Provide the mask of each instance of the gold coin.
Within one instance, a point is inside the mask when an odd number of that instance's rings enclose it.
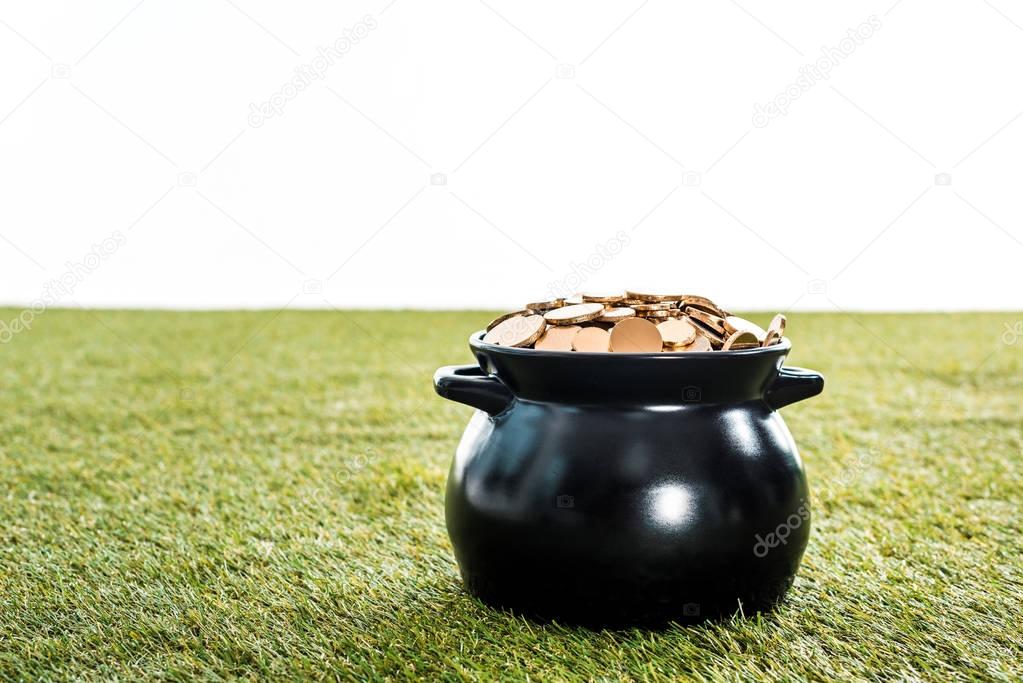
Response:
[[[718,333],[719,335],[724,336],[725,332],[724,319],[702,310],[687,306],[685,310],[686,315]]]
[[[784,331],[786,326],[786,317],[782,314],[776,314],[768,327],[762,346],[766,347],[780,342],[784,335]]]
[[[686,295],[678,294],[662,294],[632,290],[626,290],[626,297],[634,299],[639,299],[645,302],[654,302],[677,301]]]
[[[741,330],[733,333],[725,340],[722,346],[722,351],[735,350],[760,347],[760,343],[757,339],[755,334],[750,331]]]
[[[625,299],[624,294],[596,293],[582,293],[582,302],[593,302],[609,304],[612,303],[618,303]]]
[[[638,353],[649,353],[661,351],[663,343],[661,336],[655,324],[642,318],[635,317],[626,319],[617,323],[610,333],[610,349],[615,352]]]
[[[688,321],[696,330],[698,334],[707,338],[714,348],[720,348],[723,343],[723,336],[715,330],[709,327],[698,319],[687,315],[683,319]]]
[[[627,297],[620,302],[620,305],[630,307],[639,304],[646,303],[642,299],[630,298]]]
[[[673,317],[673,312],[670,310],[654,310],[652,311],[637,311],[636,314],[640,317],[650,319],[667,319]]]
[[[573,305],[583,303],[582,294],[576,293],[564,299],[565,305]]]
[[[546,324],[542,315],[527,315],[513,316],[498,324],[484,336],[484,343],[515,347],[524,347],[533,344],[545,330]]]
[[[691,344],[684,346],[671,349],[672,351],[681,352],[708,352],[714,350],[711,341],[703,335],[697,334]]]
[[[535,342],[534,349],[553,351],[573,351],[573,346],[572,341],[574,337],[582,328],[576,326],[569,325],[565,326],[548,326],[540,338]]]
[[[616,322],[626,318],[634,317],[637,313],[634,309],[627,307],[613,307],[605,310],[600,317],[596,319],[599,322]]]
[[[704,306],[700,304],[690,304],[679,302],[680,307],[684,310],[690,308],[702,311],[720,318],[724,318],[730,314],[722,309],[715,307]]]
[[[594,326],[583,328],[572,339],[572,349],[579,352],[608,352],[610,343],[610,333],[600,327]]]
[[[599,317],[604,311],[604,305],[599,303],[583,303],[553,309],[546,312],[544,317],[548,323],[556,325],[568,325],[595,319]]]
[[[526,304],[525,308],[535,312],[541,313],[550,310],[561,307],[565,305],[565,298],[558,298],[556,299]]]
[[[502,322],[514,316],[525,315],[530,314],[528,310],[524,309],[511,312],[499,316],[490,322],[486,328],[487,333]]]
[[[689,294],[687,295],[683,295],[679,297],[680,302],[686,305],[700,305],[711,308],[719,308],[713,301],[708,298],[702,296]]]
[[[645,311],[652,311],[669,310],[675,307],[674,302],[658,302],[656,303],[645,303],[637,304],[631,307],[638,312],[637,313]]]
[[[687,295],[680,299],[679,304],[680,308],[684,308],[688,306],[692,306],[723,318],[731,314],[730,313],[709,299],[705,297],[694,295]]]
[[[736,316],[732,315],[723,318],[723,323],[726,333],[733,334],[738,331],[748,331],[753,333],[758,339],[758,343],[762,343],[765,339],[767,332],[758,325],[750,321]]]
[[[662,338],[664,345],[668,347],[680,347],[689,345],[696,339],[697,335],[696,329],[687,321],[680,319],[669,319],[658,324],[657,328]]]

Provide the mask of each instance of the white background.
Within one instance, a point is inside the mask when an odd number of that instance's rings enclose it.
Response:
[[[1005,0],[771,4],[741,2],[517,2],[490,0],[271,3],[263,0],[128,0],[121,2],[2,2],[0,10],[0,303],[24,305],[40,299],[52,279],[74,284],[46,305],[158,307],[509,307],[546,294],[553,284],[580,289],[661,287],[705,294],[734,309],[1020,309],[1022,300],[1023,7]],[[250,126],[250,105],[267,101],[327,46],[362,21],[376,27],[260,126]],[[754,126],[754,104],[769,102],[871,15],[878,28],[833,66],[830,77],[801,90],[783,114]],[[127,241],[93,269],[75,268],[97,243],[119,231]],[[614,257],[592,256],[618,233],[629,241]]]

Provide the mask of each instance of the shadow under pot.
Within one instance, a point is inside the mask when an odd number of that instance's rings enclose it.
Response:
[[[484,602],[539,618],[599,626],[690,622],[741,611],[747,614],[773,607],[791,586],[810,533],[810,504],[805,474],[795,444],[777,409],[821,393],[824,378],[812,371],[782,365],[791,347],[787,339],[771,347],[725,352],[625,354],[537,351],[484,344],[481,331],[468,340],[479,364],[441,367],[433,378],[440,396],[477,408],[456,450],[446,489],[446,526],[466,588]]]

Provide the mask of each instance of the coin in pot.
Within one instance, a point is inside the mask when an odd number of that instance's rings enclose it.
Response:
[[[718,334],[725,337],[725,332],[724,319],[717,316],[695,308],[687,306],[685,310],[686,315],[718,333]]]
[[[581,329],[572,339],[572,349],[578,352],[608,352],[610,349],[610,333],[598,326],[589,326]]]
[[[695,337],[693,342],[688,345],[671,349],[672,351],[681,352],[708,352],[714,350],[710,340],[703,335],[697,334]]]
[[[546,312],[544,317],[548,323],[556,325],[566,325],[578,323],[594,319],[600,317],[604,310],[604,305],[600,303],[583,303],[553,309]]]
[[[638,313],[648,311],[670,310],[675,306],[674,302],[656,302],[654,303],[645,303],[637,304],[631,307]]]
[[[672,348],[686,346],[694,342],[697,336],[696,329],[687,321],[680,319],[670,319],[659,323],[657,328],[662,338],[664,345]]]
[[[609,304],[621,302],[626,297],[622,294],[618,293],[583,293],[582,298],[583,302],[592,302]]]
[[[774,317],[768,327],[768,331],[775,330],[778,336],[783,338],[786,326],[786,317],[782,314],[776,314]]]
[[[486,328],[487,333],[502,322],[514,316],[529,315],[530,313],[526,308],[521,310],[515,311],[501,315],[490,322]]]
[[[600,317],[596,319],[599,322],[617,322],[621,320],[635,316],[637,312],[633,309],[628,307],[615,307],[606,309]]]
[[[724,342],[722,346],[722,351],[735,350],[760,347],[760,343],[755,334],[749,331],[741,330],[730,335]]]
[[[550,300],[531,303],[526,304],[525,308],[540,313],[557,308],[559,308],[565,305],[565,299],[561,298]]]
[[[697,330],[698,334],[703,336],[708,339],[711,344],[714,348],[720,348],[724,340],[723,336],[715,330],[709,327],[698,319],[687,315],[684,319],[688,321]]]
[[[684,306],[697,306],[710,310],[715,310],[720,311],[721,307],[705,297],[700,297],[699,294],[683,294],[677,299]]]
[[[628,298],[639,299],[645,302],[658,302],[675,301],[680,299],[685,295],[677,294],[655,293],[649,290],[627,290],[626,295]]]
[[[636,311],[637,316],[648,319],[654,319],[658,320],[667,319],[673,317],[673,311],[669,310],[655,310],[651,311]]]
[[[663,341],[656,325],[648,320],[635,317],[623,320],[617,323],[610,333],[610,347],[613,352],[646,353],[658,352],[662,350]]]
[[[740,317],[732,315],[733,316],[726,316],[723,320],[724,329],[727,334],[733,334],[739,331],[748,331],[753,333],[757,338],[759,342],[763,342],[767,334],[765,330],[758,325],[750,321]]]
[[[729,313],[722,309],[716,307],[712,308],[703,306],[699,304],[687,304],[680,302],[680,306],[685,310],[690,308],[702,311],[720,318],[726,317]]]
[[[483,339],[484,343],[494,344],[513,347],[524,347],[533,344],[545,330],[546,326],[543,315],[523,315],[510,317],[497,325],[485,335]]]
[[[575,326],[569,325],[567,326],[548,326],[540,337],[535,343],[534,348],[539,350],[556,351],[573,351],[572,341],[575,336],[582,328]]]

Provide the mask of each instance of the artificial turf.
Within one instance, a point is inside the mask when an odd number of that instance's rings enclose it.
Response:
[[[826,374],[825,394],[782,411],[802,452],[812,491],[813,527],[803,565],[786,602],[773,613],[663,630],[595,631],[536,622],[485,607],[463,592],[444,527],[443,492],[449,460],[472,409],[437,398],[430,379],[438,365],[471,361],[465,338],[491,316],[472,312],[146,312],[50,310],[0,349],[0,679],[301,677],[339,679],[722,680],[912,678],[939,680],[1023,678],[1023,546],[1020,505],[1023,500],[1023,339],[1012,336],[1023,314],[881,315],[791,314],[792,362]]]

